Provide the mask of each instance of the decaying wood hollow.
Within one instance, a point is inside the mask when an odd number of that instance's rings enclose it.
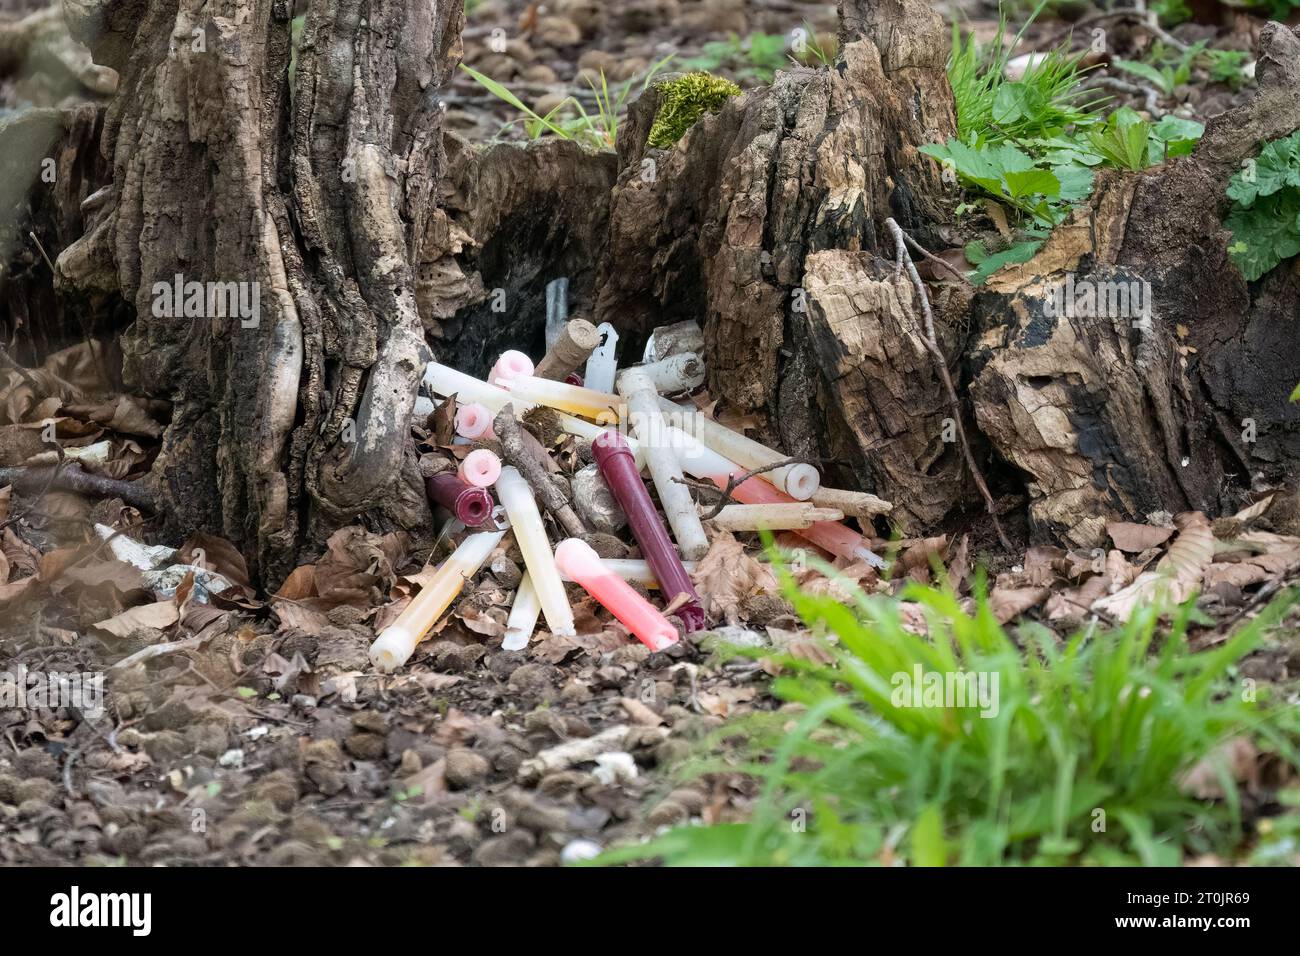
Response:
[[[833,67],[780,71],[771,85],[729,100],[667,151],[644,144],[659,98],[653,86],[632,105],[614,156],[558,141],[476,148],[440,130],[439,88],[458,59],[462,9],[458,0],[310,0],[292,87],[288,81],[290,5],[266,0],[64,0],[68,19],[100,64],[120,72],[120,87],[108,110],[59,122],[78,204],[58,200],[44,229],[61,231],[56,280],[62,303],[93,303],[116,314],[128,388],[172,403],[173,414],[152,479],[173,530],[211,529],[244,547],[262,581],[275,582],[346,522],[424,533],[430,520],[406,428],[422,366],[430,356],[480,375],[507,346],[541,354],[546,282],[569,277],[572,315],[619,327],[630,363],[651,328],[689,318],[703,322],[710,394],[760,422],[756,436],[797,457],[823,462],[828,485],[869,489],[896,505],[887,519],[907,534],[926,533],[979,502],[949,421],[960,414],[996,494],[1011,502],[1024,495],[1031,534],[1093,547],[1110,517],[1199,508],[1215,513],[1235,507],[1252,484],[1284,478],[1300,454],[1300,413],[1288,403],[1300,300],[1300,266],[1295,259],[1248,285],[1226,258],[1225,182],[1259,143],[1300,129],[1300,36],[1276,24],[1263,31],[1255,102],[1212,121],[1194,154],[1142,172],[1100,176],[1093,197],[1030,262],[1001,272],[980,292],[944,278],[928,285],[939,341],[963,402],[954,411],[924,343],[915,291],[895,267],[886,218],[931,250],[948,245],[957,192],[918,148],[953,135],[956,118],[945,72],[949,33],[925,0],[840,0],[840,57]],[[258,283],[258,322],[158,316],[158,288],[184,281]],[[1065,280],[1150,284],[1150,318],[1050,315],[1043,304]],[[1258,441],[1240,440],[1248,418]]]

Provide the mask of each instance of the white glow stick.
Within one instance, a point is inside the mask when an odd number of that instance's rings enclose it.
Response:
[[[767,447],[700,414],[662,398],[659,404],[668,423],[694,437],[713,450],[740,466],[742,472],[762,468],[790,457]],[[807,464],[796,464],[769,471],[758,476],[797,500],[808,500],[817,490],[820,484],[820,476],[816,468]]]
[[[530,575],[525,571],[520,582],[506,624],[506,631],[503,638],[502,649],[508,651],[516,651],[526,648],[534,632],[541,610],[541,604]]]
[[[649,589],[659,589],[659,585],[648,563],[642,559],[602,559],[602,563],[607,570],[626,581],[639,584]],[[692,561],[683,562],[684,569],[689,573],[693,573],[696,567],[696,562]],[[561,572],[562,580],[571,583],[577,583]]]
[[[634,367],[623,372],[618,379],[619,392],[627,398],[630,423],[645,449],[646,462],[668,522],[684,559],[700,559],[708,550],[708,541],[688,486],[682,482],[682,467],[675,452],[667,441],[666,428],[658,403],[658,395],[650,379]]]
[[[498,498],[505,508],[546,619],[548,627],[553,634],[571,636],[575,634],[573,615],[532,490],[515,467],[505,466],[496,483]]]
[[[513,404],[518,416],[537,406],[531,402],[452,368],[431,361],[426,370],[424,380],[434,392],[446,396],[455,394],[461,403],[476,403],[483,406],[493,413],[498,412],[508,404]],[[604,431],[603,427],[559,412],[557,416],[561,428],[567,433],[591,440]],[[644,467],[644,458],[637,442],[630,436],[625,436],[636,457],[639,466]]]
[[[473,534],[466,538],[402,612],[394,623],[385,628],[371,645],[368,656],[379,671],[390,672],[408,662],[417,645],[460,593],[466,581],[475,575],[505,535],[503,530]]]
[[[496,379],[495,384],[525,401],[609,424],[617,423],[623,416],[624,402],[619,396],[564,382],[520,375],[509,379]]]
[[[615,354],[619,335],[610,323],[605,322],[597,326],[597,330],[603,337],[602,344],[595,349],[586,364],[583,378],[586,386],[596,391],[611,392],[614,388],[617,368]]]

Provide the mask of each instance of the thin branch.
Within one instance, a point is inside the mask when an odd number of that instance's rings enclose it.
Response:
[[[946,261],[931,253],[905,233],[904,239],[910,248],[921,255],[928,261],[943,268],[960,281],[971,288],[975,287],[973,283],[966,275]]]
[[[107,498],[119,497],[128,504],[139,509],[156,513],[157,506],[153,492],[143,481],[124,481],[86,473],[75,462],[61,468],[61,464],[48,466],[0,468],[0,486],[11,484],[24,491],[40,487],[40,496],[51,488],[92,496]]]
[[[1041,49],[1048,50],[1055,48],[1062,42],[1071,38],[1076,30],[1080,30],[1108,20],[1117,19],[1129,20],[1137,27],[1154,36],[1167,45],[1181,52],[1186,52],[1190,47],[1152,21],[1152,12],[1128,8],[1124,8],[1095,14],[1084,17],[1037,44]]]
[[[984,478],[973,456],[963,425],[959,400],[949,372],[947,362],[936,336],[932,311],[924,285],[907,250],[905,233],[893,219],[885,219],[885,225],[894,236],[896,248],[896,272],[901,273],[905,268],[919,297],[923,315],[925,344],[935,360],[942,382],[948,394],[960,443],[967,466],[985,501],[987,511],[991,518],[1000,542],[1007,551],[1011,551],[1011,545],[1002,528],[996,512],[995,504]]]
[[[715,518],[727,504],[736,503],[733,494],[737,487],[752,478],[785,467],[801,464],[812,464],[806,460],[798,458],[789,458],[738,475],[734,473],[730,474],[725,488],[719,488],[710,482],[700,482],[684,477],[678,480],[689,487],[717,492],[721,497],[708,513],[700,516],[702,521]]]

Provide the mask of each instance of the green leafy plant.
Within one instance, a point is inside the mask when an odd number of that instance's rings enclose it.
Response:
[[[1027,262],[1037,253],[1044,243],[1044,239],[1030,239],[1013,244],[999,252],[990,252],[982,241],[976,240],[967,244],[964,249],[964,255],[969,262],[976,267],[970,276],[974,285],[981,285],[995,272],[1005,266]]]
[[[798,55],[798,59],[806,65],[817,63],[830,68],[834,65],[837,53],[837,43],[833,38],[828,46],[822,44],[814,27],[805,20],[802,25],[805,36],[805,52]]]
[[[1006,19],[1000,21],[997,34],[987,48],[980,47],[973,32],[963,40],[956,23],[953,27],[953,41],[947,71],[956,106],[959,139],[968,140],[973,135],[987,142],[1015,141],[1055,135],[1068,127],[1084,127],[1099,120],[1096,110],[1104,98],[1089,99],[1080,84],[1084,72],[1080,55],[1069,55],[1065,46],[1053,50],[1029,65],[1019,80],[1008,80],[1005,73],[1012,51],[1039,10],[1035,11],[1011,42],[1005,42]]]
[[[1132,170],[1139,170],[1148,166],[1149,140],[1152,127],[1130,108],[1122,108],[1115,111],[1100,128],[1089,131],[1088,138],[1094,149],[1104,160],[1117,167]]]
[[[770,82],[776,71],[787,64],[786,35],[755,32],[742,39],[738,34],[730,34],[727,40],[711,41],[704,44],[699,55],[684,61],[684,66],[693,71],[709,72],[725,69],[742,79],[765,83]]]
[[[1234,203],[1225,221],[1235,240],[1228,250],[1247,280],[1255,281],[1284,260],[1300,253],[1300,131],[1289,136],[1265,144],[1258,156],[1232,177],[1226,193]]]
[[[1083,166],[1070,164],[1053,167],[1039,166],[1033,157],[1009,144],[979,146],[953,139],[942,145],[933,144],[922,147],[921,152],[938,160],[955,173],[963,184],[978,188],[1002,201],[1040,225],[1049,227],[1061,221],[1069,204],[1087,197],[1092,185],[1092,173]]]
[[[1251,57],[1250,52],[1235,50],[1216,50],[1205,50],[1211,78],[1213,81],[1224,83],[1234,90],[1238,90],[1245,80],[1245,68]]]
[[[1114,60],[1114,66],[1146,81],[1166,96],[1171,95],[1178,86],[1186,84],[1191,78],[1193,66],[1206,47],[1205,41],[1198,41],[1176,55],[1172,54],[1160,43],[1153,47],[1148,61]]]
[[[646,143],[653,148],[668,149],[677,143],[690,127],[706,113],[718,109],[726,99],[740,94],[740,89],[734,82],[703,72],[693,72],[655,85],[661,100]]]
[[[982,596],[970,614],[950,592],[910,585],[900,596],[925,614],[928,637],[906,628],[898,597],[854,595],[849,601],[801,593],[787,582],[787,595],[809,628],[836,636],[831,666],[759,649],[735,653],[776,658],[783,672],[772,684],[776,696],[801,709],[754,715],[745,723],[731,723],[711,746],[738,749],[694,765],[692,770],[752,773],[762,786],[749,823],[676,829],[647,844],[613,850],[600,863],[659,858],[671,864],[812,865],[908,862],[915,865],[1084,864],[1176,865],[1188,854],[1217,853],[1227,857],[1244,850],[1249,836],[1225,744],[1248,737],[1296,766],[1297,720],[1281,702],[1247,700],[1231,680],[1236,666],[1300,598],[1296,589],[1281,594],[1256,618],[1212,650],[1191,652],[1186,629],[1196,613],[1190,603],[1172,610],[1167,628],[1157,605],[1140,608],[1126,625],[1109,631],[1092,625],[1063,642],[1040,625],[1021,624],[1014,639],[999,625]],[[921,698],[915,691],[926,674],[995,690],[961,701]],[[1221,799],[1198,798],[1191,777],[1215,781]]]

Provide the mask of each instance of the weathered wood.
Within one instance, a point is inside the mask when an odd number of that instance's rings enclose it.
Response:
[[[154,468],[164,516],[176,534],[202,526],[239,543],[262,576],[273,580],[295,566],[298,547],[321,541],[331,528],[367,513],[374,522],[418,530],[430,521],[406,427],[423,365],[430,357],[417,300],[416,270],[443,160],[437,88],[458,57],[463,8],[457,0],[412,5],[398,0],[311,0],[297,53],[293,91],[288,82],[292,4],[275,0],[67,0],[68,21],[99,63],[120,73],[120,88],[108,111],[101,148],[112,161],[114,193],[87,233],[57,260],[62,288],[78,292],[111,279],[137,315],[123,341],[128,387],[174,401],[175,412]],[[258,307],[257,318],[159,316],[154,305],[178,274],[185,283],[245,283]]]
[[[1257,283],[1246,283],[1225,252],[1231,240],[1223,225],[1228,180],[1262,143],[1300,129],[1300,33],[1272,23],[1261,33],[1257,95],[1252,102],[1210,120],[1195,153],[1141,173],[1101,175],[1090,201],[1052,235],[1035,259],[995,274],[974,308],[980,332],[971,352],[971,393],[979,426],[1000,454],[1028,475],[1031,517],[1040,528],[1079,546],[1101,546],[1108,517],[1140,518],[1153,511],[1203,510],[1213,514],[1235,510],[1252,482],[1286,480],[1300,457],[1300,412],[1286,400],[1297,379],[1294,350],[1300,312],[1300,262],[1283,263]],[[1064,317],[1055,306],[1054,291],[1066,284],[1106,292],[1104,305]],[[1149,315],[1122,303],[1118,291],[1140,292],[1150,287]]]

